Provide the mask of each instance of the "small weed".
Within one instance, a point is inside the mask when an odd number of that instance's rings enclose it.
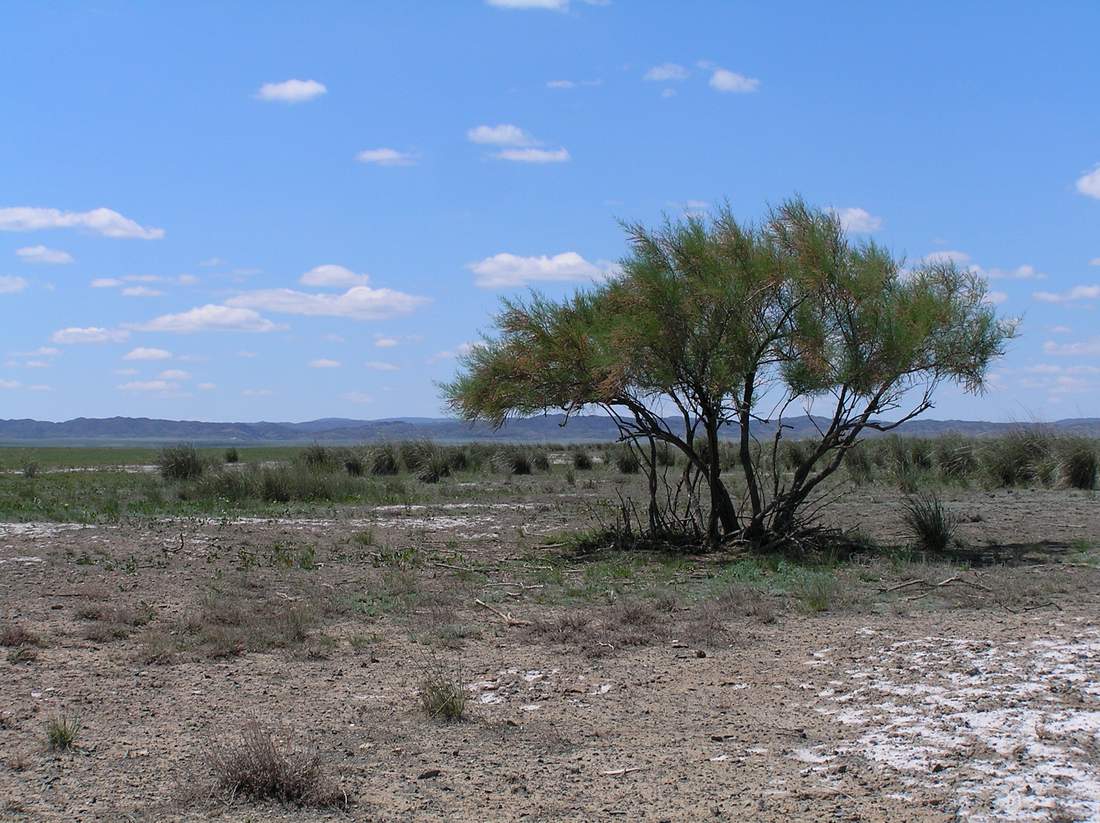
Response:
[[[425,675],[420,684],[420,697],[422,708],[430,718],[450,722],[462,720],[466,714],[467,694],[463,687],[437,668]]]
[[[69,751],[75,747],[75,742],[81,728],[81,724],[78,718],[72,718],[60,715],[49,720],[46,727],[46,733],[48,746],[51,751]]]

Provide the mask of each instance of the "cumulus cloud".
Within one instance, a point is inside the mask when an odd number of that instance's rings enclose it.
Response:
[[[134,286],[125,288],[121,290],[121,295],[129,297],[152,297],[163,296],[164,292],[144,286]]]
[[[74,262],[74,258],[67,252],[49,248],[43,245],[36,245],[17,249],[16,253],[24,262],[47,264],[69,264]]]
[[[685,80],[689,75],[689,71],[683,66],[679,64],[669,62],[654,66],[647,70],[644,76],[644,80],[657,82],[680,81]]]
[[[159,380],[141,381],[131,381],[126,383],[120,384],[117,388],[124,391],[147,392],[171,392],[179,389],[179,385],[171,381],[157,379]]]
[[[318,369],[337,368],[341,366],[341,364],[338,360],[320,358],[312,360],[308,364],[310,368]]]
[[[1094,266],[1100,266],[1100,257],[1098,257],[1090,259],[1089,264],[1089,265]]]
[[[301,276],[299,282],[305,285],[317,287],[346,287],[358,285],[367,285],[370,277],[366,274],[357,274],[342,266],[331,264],[325,264],[313,268]]]
[[[1022,280],[1045,279],[1047,275],[1036,270],[1033,265],[1024,264],[1012,269],[991,268],[987,269],[978,266],[972,267],[973,270],[991,280],[1003,279]]]
[[[481,125],[467,130],[467,139],[472,143],[500,146],[527,146],[537,144],[535,140],[521,128],[511,124],[500,124],[495,126]]]
[[[131,327],[136,330],[150,332],[190,333],[210,331],[270,332],[279,328],[276,324],[249,308],[233,307],[222,305],[207,304],[182,313],[162,315],[144,324],[136,324]]]
[[[7,389],[9,390],[19,388],[22,384],[18,381],[7,379],[0,379],[0,389]]]
[[[216,384],[211,382],[198,383],[197,388],[202,391],[211,391],[216,389]]]
[[[169,369],[161,372],[158,377],[165,380],[182,381],[188,380],[191,378],[191,374],[187,371],[176,369]]]
[[[429,358],[428,362],[433,364],[442,361],[463,357],[469,354],[478,343],[464,342],[455,347],[451,350],[440,351]]]
[[[724,93],[752,93],[758,90],[760,81],[722,68],[716,68],[710,77],[709,84],[715,90]]]
[[[123,286],[123,280],[116,278],[97,278],[92,280],[90,286],[93,288],[113,288]]]
[[[356,159],[361,163],[385,166],[404,166],[415,165],[418,158],[413,154],[386,147],[372,149],[368,149],[361,151],[356,155]]]
[[[475,275],[475,284],[482,288],[502,288],[523,286],[538,282],[566,282],[602,280],[615,272],[615,264],[603,262],[597,264],[591,263],[575,252],[565,252],[551,256],[523,256],[507,253],[501,253],[467,265]]]
[[[50,208],[26,207],[0,208],[0,231],[22,232],[62,228],[75,228],[114,238],[160,239],[166,234],[162,228],[147,228],[111,209],[99,208],[84,212],[73,212]]]
[[[1100,337],[1093,337],[1087,340],[1068,343],[1058,343],[1054,341],[1046,341],[1043,345],[1043,351],[1048,354],[1062,356],[1086,356],[1091,357],[1100,355]]]
[[[395,364],[384,361],[368,361],[364,364],[369,370],[389,372],[398,371],[399,367]]]
[[[924,263],[943,263],[950,262],[959,265],[964,265],[970,261],[970,255],[964,252],[955,250],[946,250],[930,253],[923,258]]]
[[[1096,168],[1080,177],[1076,182],[1077,191],[1082,194],[1089,197],[1100,199],[1100,164]]]
[[[854,233],[869,233],[879,230],[882,226],[883,221],[881,217],[873,215],[863,208],[855,207],[842,208],[829,210],[839,219],[843,230]]]
[[[999,291],[989,291],[984,298],[985,302],[992,305],[1002,305],[1008,298],[1007,292]]]
[[[28,281],[21,277],[11,276],[0,276],[0,294],[8,294],[21,292],[26,289],[28,285]]]
[[[276,83],[264,83],[255,96],[259,99],[271,102],[278,102],[294,104],[308,101],[327,93],[326,85],[314,80],[306,80],[290,79],[285,81]]]
[[[122,329],[110,329],[98,327],[69,327],[54,332],[51,337],[52,342],[63,345],[82,344],[95,344],[125,341],[129,336],[129,331]]]
[[[360,320],[377,320],[410,313],[427,302],[427,298],[417,296],[386,288],[377,289],[366,286],[355,286],[340,294],[308,293],[284,288],[259,290],[243,293],[226,301],[229,306],[270,311],[278,313],[309,316],[343,317]]]
[[[500,159],[516,162],[540,164],[568,162],[571,158],[569,153],[564,147],[552,150],[535,148],[524,148],[520,149],[505,149],[493,155]]]
[[[398,346],[400,342],[396,339],[391,337],[380,337],[375,340],[375,346],[381,348],[390,348]]]
[[[599,79],[574,81],[566,79],[551,80],[546,82],[546,88],[557,90],[568,90],[580,87],[593,87],[602,85],[603,81]]]
[[[133,361],[156,361],[169,359],[173,356],[171,352],[160,348],[141,347],[137,347],[123,356],[122,360]]]
[[[1033,291],[1032,298],[1040,302],[1051,303],[1068,303],[1100,299],[1100,285],[1080,285],[1063,292]]]

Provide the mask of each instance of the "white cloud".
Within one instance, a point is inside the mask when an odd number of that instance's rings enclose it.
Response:
[[[383,361],[367,361],[365,364],[366,368],[376,371],[384,371],[389,372],[398,371],[399,367],[395,364]]]
[[[0,276],[0,294],[7,294],[21,292],[28,286],[28,281],[21,277],[9,276]]]
[[[258,356],[256,352],[244,350],[241,350],[236,353],[238,357],[248,359],[256,358]]]
[[[133,376],[138,374],[140,370],[133,368],[122,368],[118,369],[114,369],[114,373],[120,376]]]
[[[1053,341],[1046,341],[1043,345],[1043,351],[1048,354],[1063,356],[1100,356],[1100,337],[1093,337],[1088,340],[1069,343],[1057,343]]]
[[[18,381],[6,379],[0,379],[0,389],[15,389],[19,388],[22,384]]]
[[[510,124],[500,124],[495,126],[480,125],[467,131],[467,139],[472,143],[502,146],[528,146],[538,144],[535,140],[521,128]]]
[[[381,348],[390,348],[398,346],[400,342],[396,339],[391,337],[380,337],[375,340],[375,346]]]
[[[870,233],[879,230],[882,226],[883,222],[882,218],[871,214],[863,208],[854,207],[843,208],[830,210],[839,220],[843,229],[848,232],[857,233]]]
[[[111,209],[99,208],[84,212],[69,212],[51,208],[25,207],[0,208],[0,230],[22,232],[61,228],[73,228],[82,229],[108,237],[121,238],[158,239],[164,237],[165,231],[159,228],[147,228]]]
[[[163,296],[164,292],[144,286],[136,286],[122,289],[121,294],[128,297],[152,297]]]
[[[54,332],[51,338],[52,342],[65,345],[78,344],[93,344],[125,341],[129,336],[129,330],[110,329],[98,327],[69,327]]]
[[[54,357],[61,354],[61,350],[54,347],[39,347],[29,352],[17,352],[13,353],[13,357]]]
[[[1090,172],[1085,174],[1076,181],[1076,187],[1079,193],[1094,198],[1100,199],[1100,165]]]
[[[211,391],[216,389],[216,384],[211,382],[198,383],[197,388],[202,391]]]
[[[429,358],[428,362],[433,363],[465,356],[469,354],[478,343],[463,342],[451,350],[440,351]]]
[[[356,274],[345,267],[331,264],[326,264],[315,267],[301,276],[299,282],[305,285],[317,287],[344,287],[358,285],[366,285],[369,281],[369,276],[365,274]]]
[[[308,365],[311,368],[318,369],[337,368],[341,366],[341,364],[338,360],[320,358],[310,361]]]
[[[599,264],[591,263],[575,252],[565,252],[552,256],[533,256],[527,257],[506,253],[497,254],[466,266],[475,273],[475,284],[482,288],[518,287],[537,282],[596,281],[604,279],[616,270],[615,264],[603,262]]]
[[[603,79],[582,80],[576,81],[566,79],[550,80],[546,84],[547,88],[558,90],[567,90],[582,87],[597,87],[603,84]]]
[[[1046,275],[1037,271],[1032,265],[1024,264],[1012,269],[1004,269],[996,268],[984,269],[980,267],[974,267],[976,271],[989,279],[1007,279],[1020,280],[1045,279]]]
[[[218,267],[226,265],[227,261],[219,257],[214,256],[203,260],[198,263],[202,267]]]
[[[180,387],[176,383],[165,380],[151,380],[149,381],[132,381],[120,385],[116,388],[125,391],[150,392],[168,392],[177,390]]]
[[[156,348],[138,347],[125,354],[122,359],[128,361],[155,361],[169,359],[173,357],[172,353],[164,349]]]
[[[309,316],[343,317],[360,320],[383,319],[411,312],[427,302],[425,298],[386,288],[375,289],[367,286],[355,286],[340,294],[328,294],[308,293],[285,288],[260,290],[245,292],[226,301],[229,306],[257,309],[286,314]]]
[[[187,371],[176,369],[169,369],[161,372],[158,377],[165,380],[180,381],[190,380],[191,374]]]
[[[535,9],[561,11],[567,10],[569,5],[569,0],[485,0],[486,4],[497,8],[522,10]]]
[[[356,159],[361,163],[385,166],[404,166],[415,165],[418,159],[416,155],[391,148],[380,148],[363,150],[357,154]]]
[[[92,279],[90,286],[93,288],[113,288],[123,286],[123,280],[116,278],[98,278],[93,280]]]
[[[964,265],[970,261],[970,255],[962,251],[950,250],[932,252],[923,258],[923,262],[928,263],[941,263],[950,262],[959,265]]]
[[[1097,258],[1093,258],[1089,261],[1089,265],[1094,266],[1100,266],[1100,257],[1095,257]]]
[[[28,391],[43,392],[49,392],[54,390],[51,386],[42,384],[36,384],[28,386]]]
[[[69,264],[74,262],[74,258],[67,252],[49,248],[43,245],[37,245],[17,249],[16,253],[22,260],[32,263],[55,264]]]
[[[143,324],[136,324],[131,327],[137,330],[151,332],[192,333],[210,331],[271,332],[280,327],[251,309],[208,304],[182,313],[163,315]]]
[[[986,294],[984,299],[986,303],[993,305],[1000,305],[1008,299],[1007,293],[1000,291],[991,291]]]
[[[1032,297],[1039,302],[1054,303],[1066,303],[1100,299],[1100,285],[1088,285],[1084,286],[1076,286],[1064,292],[1059,293],[1046,291],[1033,292]]]
[[[182,274],[177,279],[180,285],[194,285],[200,282],[200,278],[196,276],[188,274]]]
[[[759,79],[752,78],[721,68],[716,68],[711,76],[709,83],[712,88],[722,93],[752,93],[757,91],[759,86]]]
[[[342,395],[342,399],[343,399],[356,404],[368,404],[373,402],[373,397],[365,393],[359,392],[349,392]]]
[[[271,396],[275,393],[271,390],[266,388],[251,388],[242,390],[241,395],[245,397],[266,397]]]
[[[287,103],[299,103],[311,100],[326,93],[327,89],[325,85],[315,80],[305,80],[291,79],[278,83],[264,83],[255,96],[261,100]]]
[[[1056,325],[1049,328],[1048,331],[1053,334],[1068,334],[1072,333],[1072,328],[1068,326],[1062,325]]]
[[[644,75],[645,80],[657,82],[680,81],[684,80],[689,76],[689,72],[684,66],[674,63],[664,63],[659,65],[651,67]]]
[[[553,150],[534,148],[523,148],[521,149],[506,149],[499,152],[494,156],[500,159],[516,162],[542,164],[568,162],[571,158],[569,153],[564,147]]]

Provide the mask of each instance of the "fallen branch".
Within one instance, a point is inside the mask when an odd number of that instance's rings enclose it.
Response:
[[[508,626],[527,626],[531,625],[530,621],[522,620],[514,617],[490,605],[479,599],[475,599],[475,604],[491,612],[503,620]]]
[[[625,768],[615,769],[601,772],[601,775],[606,776],[620,776],[634,772],[642,771],[644,767],[627,767]]]

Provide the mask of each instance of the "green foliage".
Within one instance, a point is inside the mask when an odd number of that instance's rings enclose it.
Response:
[[[1062,467],[1062,475],[1065,483],[1073,488],[1091,490],[1097,487],[1098,465],[1099,461],[1095,443],[1084,438],[1072,438],[1065,441],[1060,444]]]
[[[448,677],[441,671],[436,669],[425,675],[420,684],[420,696],[422,708],[430,718],[450,722],[462,720],[465,714],[468,695],[461,684]]]
[[[235,464],[239,462],[240,458],[239,453],[236,447],[231,447],[226,449],[224,455],[224,462],[228,464]]]
[[[46,734],[48,747],[52,751],[68,751],[74,748],[77,737],[81,729],[81,724],[78,718],[74,718],[63,715],[59,715],[47,721]]]
[[[988,442],[982,456],[983,465],[992,483],[1001,487],[1011,487],[1037,481],[1051,480],[1053,476],[1055,443],[1053,435],[1042,426],[1019,426],[1004,436]]]
[[[619,276],[558,302],[537,294],[525,301],[506,299],[497,318],[498,336],[470,350],[460,375],[442,389],[453,412],[466,419],[485,419],[497,425],[514,416],[599,407],[613,413],[622,433],[654,437],[680,450],[710,490],[707,535],[713,544],[737,532],[752,543],[771,546],[797,526],[796,514],[815,487],[840,466],[845,452],[866,425],[881,427],[884,414],[913,417],[930,407],[933,393],[942,383],[954,383],[971,392],[981,391],[989,362],[1001,354],[1016,325],[996,317],[981,277],[950,262],[924,263],[902,275],[902,265],[883,246],[847,239],[836,216],[794,199],[772,210],[759,227],[739,222],[726,207],[708,219],[693,217],[652,230],[639,225],[626,225],[630,249]],[[817,439],[785,452],[779,466],[768,465],[752,447],[752,427],[770,426],[783,433],[783,410],[802,408],[819,399],[831,415]],[[895,462],[905,478],[931,470],[934,449],[924,442]],[[738,513],[720,472],[740,465],[747,491]],[[745,439],[710,456],[703,450],[719,442],[719,429],[735,425]],[[661,413],[669,407],[683,411],[683,431],[675,431]],[[756,413],[764,393],[778,415]],[[771,474],[784,466],[791,475],[773,484]]]
[[[935,493],[907,498],[903,505],[903,520],[913,538],[915,545],[921,550],[936,553],[944,553],[953,545],[958,526],[958,518],[946,509]]]
[[[572,465],[574,470],[581,471],[588,471],[592,469],[593,463],[591,456],[584,450],[579,449],[572,452]]]
[[[619,472],[623,474],[636,474],[640,472],[641,468],[641,463],[637,455],[634,451],[628,448],[621,448],[615,452],[615,465]]]
[[[157,463],[162,477],[167,480],[180,481],[192,480],[201,476],[204,470],[204,462],[193,445],[181,443],[174,446],[165,447],[158,456]]]

